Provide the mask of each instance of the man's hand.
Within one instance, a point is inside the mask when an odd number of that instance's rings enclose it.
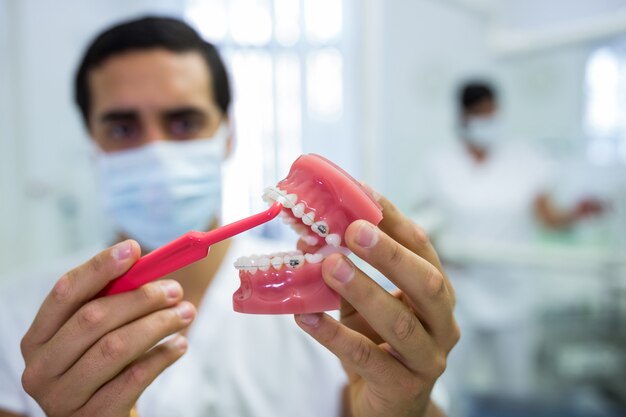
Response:
[[[100,253],[89,261],[64,275],[56,284],[43,303],[30,328],[22,340],[21,347],[26,366],[22,378],[23,387],[39,404],[49,417],[78,416],[127,417],[140,394],[161,372],[184,354],[187,348],[186,339],[179,335],[155,347],[162,339],[187,327],[195,317],[195,309],[190,303],[182,301],[182,289],[176,281],[160,281],[147,284],[134,291],[103,298],[93,299],[106,284],[126,271],[140,256],[140,247],[135,241],[125,241]]]
[[[412,417],[439,414],[430,402],[430,393],[435,382],[445,369],[447,356],[460,337],[460,332],[453,315],[455,300],[454,291],[443,270],[435,250],[422,230],[405,217],[386,198],[380,197],[384,218],[380,225],[380,229],[365,221],[356,221],[350,225],[345,234],[347,245],[356,255],[376,268],[400,289],[392,294],[382,288],[344,256],[335,254],[325,259],[322,268],[325,282],[345,299],[341,311],[341,323],[324,314],[299,315],[295,318],[300,326],[341,360],[349,375],[348,400],[349,415],[356,417]]]

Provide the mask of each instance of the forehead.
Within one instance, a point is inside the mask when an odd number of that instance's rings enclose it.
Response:
[[[491,113],[495,111],[497,106],[495,99],[488,97],[484,98],[467,109],[467,113],[474,114],[487,114]]]
[[[204,107],[215,105],[211,76],[208,65],[198,52],[173,52],[162,49],[153,49],[141,51],[131,51],[116,55],[106,60],[102,64],[90,71],[88,78],[93,114],[117,108],[155,110],[165,107],[188,105],[194,105]]]

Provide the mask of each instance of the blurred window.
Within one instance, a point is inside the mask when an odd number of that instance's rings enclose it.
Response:
[[[264,208],[260,195],[263,189],[285,176],[291,164],[303,151],[303,126],[334,124],[342,117],[344,101],[344,53],[342,49],[344,0],[190,0],[185,16],[205,38],[218,46],[228,66],[234,90],[233,112],[236,150],[225,169],[223,221],[228,222],[247,216]]]
[[[616,46],[612,47],[606,46],[595,50],[590,56],[587,63],[585,84],[586,97],[585,122],[585,129],[589,139],[588,156],[593,162],[603,165],[609,165],[619,163],[626,164],[626,49]]]

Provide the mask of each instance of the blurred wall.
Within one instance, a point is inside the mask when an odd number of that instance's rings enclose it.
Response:
[[[462,80],[477,76],[485,76],[495,81],[500,88],[505,130],[520,140],[538,143],[549,151],[575,148],[581,146],[584,66],[589,46],[574,46],[529,53],[502,55],[495,54],[489,46],[490,15],[461,6],[452,1],[419,0],[386,2],[379,8],[376,24],[379,28],[379,60],[369,60],[370,65],[378,65],[382,80],[378,87],[377,120],[370,123],[376,134],[376,149],[369,163],[376,165],[380,177],[369,179],[395,200],[401,208],[409,209],[414,202],[415,190],[424,179],[415,178],[416,165],[421,157],[435,146],[455,140],[456,88]]]

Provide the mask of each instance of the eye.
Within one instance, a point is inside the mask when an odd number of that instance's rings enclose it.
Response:
[[[140,128],[137,122],[129,121],[120,121],[111,124],[107,130],[107,138],[113,141],[119,142],[123,142],[135,140],[140,137]]]
[[[204,127],[205,123],[203,118],[195,115],[187,115],[183,116],[178,116],[171,119],[168,126],[170,134],[174,139],[187,139],[197,137]]]

